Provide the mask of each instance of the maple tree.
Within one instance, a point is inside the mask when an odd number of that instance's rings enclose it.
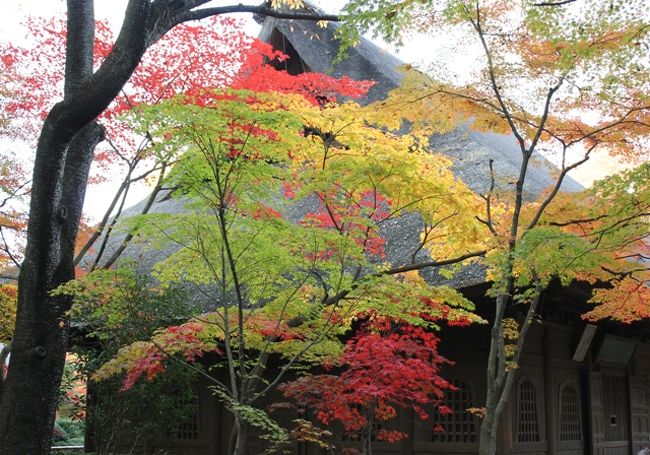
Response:
[[[193,314],[197,314],[181,303],[190,299],[189,293],[179,287],[171,286],[160,290],[144,272],[123,266],[115,269],[97,269],[89,275],[84,284],[84,304],[74,306],[70,317],[84,326],[84,333],[77,332],[69,347],[81,360],[79,370],[87,379],[104,363],[111,359],[120,348],[131,343],[148,339],[157,329],[175,324]],[[192,413],[196,397],[193,387],[197,378],[195,372],[180,365],[171,364],[166,370],[165,374],[145,383],[138,383],[127,390],[122,390],[120,380],[96,381],[87,381],[89,389],[80,407],[85,414],[84,422],[86,430],[84,444],[87,450],[99,453],[112,453],[133,445],[149,450],[155,442],[178,430],[178,422],[183,421]],[[120,290],[109,295],[107,289]],[[123,437],[126,433],[132,435],[132,439]]]
[[[384,104],[381,109],[364,110],[353,104],[314,110],[315,104],[322,108],[323,98],[291,102],[284,98],[281,104],[269,97],[234,91],[235,92],[192,94],[178,105],[172,103],[139,113],[148,118],[166,119],[165,124],[179,125],[183,122],[170,120],[179,117],[196,119],[196,123],[162,130],[161,146],[179,150],[187,146],[188,141],[204,153],[198,160],[210,163],[213,174],[223,159],[234,168],[233,173],[243,172],[245,176],[236,179],[245,193],[245,198],[229,194],[226,188],[221,188],[222,198],[210,201],[215,194],[208,184],[219,181],[215,177],[198,171],[205,168],[195,164],[186,180],[182,180],[186,193],[196,196],[214,210],[221,206],[234,210],[233,217],[244,216],[236,224],[223,223],[238,228],[232,233],[238,241],[241,233],[257,232],[256,228],[248,227],[249,223],[255,225],[262,221],[277,223],[283,218],[283,207],[291,202],[268,201],[259,195],[274,194],[272,188],[283,193],[289,199],[311,195],[317,198],[320,209],[306,214],[302,221],[306,227],[332,230],[350,237],[357,247],[362,246],[365,259],[353,254],[346,258],[363,262],[369,257],[381,258],[383,254],[383,240],[371,223],[383,223],[386,215],[395,216],[404,210],[393,210],[395,202],[388,195],[399,194],[398,202],[422,214],[425,224],[425,234],[419,248],[427,248],[435,259],[425,264],[415,264],[412,268],[440,265],[450,256],[468,252],[468,247],[483,247],[485,243],[493,248],[490,259],[493,264],[502,265],[502,257],[494,244],[507,244],[498,238],[499,231],[507,222],[512,213],[508,198],[497,190],[482,198],[489,209],[486,220],[470,213],[480,213],[476,198],[450,180],[442,182],[442,186],[434,186],[432,181],[414,179],[412,168],[425,170],[434,175],[447,161],[437,156],[438,163],[435,169],[424,154],[400,155],[400,151],[417,149],[418,140],[422,140],[430,130],[425,128],[417,137],[402,137],[390,151],[392,156],[375,155],[372,159],[385,160],[384,165],[394,159],[407,164],[398,172],[390,167],[388,183],[380,174],[366,173],[367,156],[360,157],[351,152],[356,146],[362,149],[368,145],[385,142],[389,135],[379,130],[363,128],[363,134],[355,130],[350,119],[366,118],[371,123],[386,123],[386,118],[400,119],[404,115],[399,104]],[[127,385],[131,386],[142,376],[155,376],[163,370],[169,354],[179,355],[186,360],[192,360],[200,353],[214,347],[214,343],[206,343],[203,332],[209,340],[220,339],[224,347],[219,346],[228,358],[228,364],[237,367],[242,362],[226,352],[225,345],[230,344],[246,357],[246,347],[255,349],[257,342],[277,339],[297,344],[303,327],[310,327],[312,335],[319,332],[305,320],[305,316],[287,313],[285,321],[261,314],[271,310],[274,305],[265,305],[263,310],[256,308],[257,318],[249,315],[251,302],[239,300],[241,312],[231,319],[222,314],[213,315],[202,322],[193,321],[180,328],[174,328],[170,333],[160,332],[149,345],[137,344],[123,351],[102,370],[103,374],[127,371]],[[517,286],[531,302],[530,308],[536,309],[539,291],[553,278],[560,277],[566,282],[604,264],[604,243],[600,242],[598,252],[575,235],[562,236],[568,225],[553,228],[565,228],[549,232],[549,228],[536,230],[519,242],[512,266]],[[159,267],[159,274],[169,282],[184,279],[196,280],[204,284],[218,269],[206,257],[210,251],[202,251],[195,243],[204,248],[198,239],[216,237],[202,216],[195,216],[147,218],[148,227],[133,226],[152,239],[161,234],[190,250],[185,257],[174,256]],[[327,307],[337,304],[343,299],[353,299],[357,291],[368,292],[368,287],[358,284],[378,277],[360,273],[351,283],[338,283],[338,287],[330,290],[326,281],[311,283],[325,288]],[[323,143],[325,152],[318,160],[310,156],[301,148],[302,155],[292,151],[292,156],[277,155],[272,142],[282,141],[282,150],[286,152],[287,144],[295,146],[295,130],[302,130],[302,135]],[[267,232],[276,244],[284,231],[274,226],[263,234],[259,234],[255,243],[249,244],[247,239],[237,246],[246,250],[253,250],[260,255],[256,260],[265,264],[264,254],[269,254],[264,248]],[[331,248],[325,252],[313,252],[308,256],[314,269],[328,270],[327,262],[334,259],[338,268],[344,263]],[[521,325],[507,318],[502,327],[512,327],[514,322],[516,345],[508,348],[513,355],[510,366],[515,364],[519,345],[525,338],[526,324]],[[265,113],[275,105],[274,114],[286,108],[301,115],[291,125],[289,113],[283,120],[260,117],[260,110]],[[418,128],[433,120],[439,121],[437,128],[454,126],[454,121],[441,122],[430,110],[419,117],[411,117]],[[321,170],[329,173],[324,183],[321,179],[325,177],[324,173],[316,178],[300,166],[300,173],[290,164],[294,163],[321,163]],[[283,289],[293,289],[286,283],[286,273],[273,279],[255,269],[255,280],[272,283]],[[245,426],[245,414],[251,410],[244,401],[230,401],[231,410],[242,417],[241,427]],[[228,331],[221,328],[215,333],[208,325],[219,325],[219,321],[224,325],[236,327],[244,340],[230,340]],[[556,256],[535,254],[541,243],[558,245]],[[234,390],[243,386],[235,380],[222,391],[224,401],[233,400]],[[373,308],[380,307],[385,311],[397,309],[387,306],[387,294],[379,294],[384,298],[373,298]],[[415,78],[407,82],[404,90],[417,86],[421,89],[432,82],[421,78]],[[523,216],[535,219],[536,209],[546,209],[543,203],[538,206],[527,206],[523,211]],[[441,212],[440,199],[446,203],[467,204],[462,210],[452,206],[446,207],[450,212]],[[630,231],[617,230],[619,247],[624,239],[630,240]],[[482,121],[492,128],[495,122],[486,113],[485,118],[476,120],[479,128]],[[225,112],[214,113],[216,99],[223,106],[231,102]],[[295,84],[285,75],[288,85],[286,91],[296,91],[296,87],[306,83]],[[301,93],[309,97],[328,89],[322,87],[318,90],[306,90]],[[399,183],[409,179],[412,194],[402,194],[406,185]],[[215,137],[224,145],[224,150],[213,150]],[[272,80],[270,74],[262,78],[251,77],[252,82]],[[642,221],[634,224],[634,229],[643,229],[642,219],[638,213],[635,218]],[[527,285],[538,280],[534,292],[526,291]],[[616,251],[614,237],[607,237],[614,243],[608,243],[610,252]],[[266,187],[261,183],[271,175],[273,185]],[[255,370],[251,369],[253,373],[249,385],[258,381]],[[282,343],[269,343],[268,350],[276,349]],[[373,192],[365,192],[360,189],[370,183]],[[417,192],[421,186],[431,190],[426,194]],[[490,231],[495,238],[486,242],[485,237]],[[274,257],[282,257],[281,250],[274,249]],[[535,277],[521,272],[530,270],[539,275]],[[311,347],[314,338],[301,340]],[[247,87],[240,81],[235,81],[234,87]],[[196,267],[202,261],[209,264],[207,268]],[[268,420],[262,419],[274,431],[278,431]],[[268,298],[256,295],[257,299],[266,303]],[[363,310],[357,301],[353,311]],[[212,109],[207,114],[195,107]],[[276,131],[278,124],[290,129]],[[290,179],[282,172],[293,171]],[[556,215],[550,222],[561,223]],[[435,197],[437,190],[446,197]],[[364,270],[363,266],[356,264],[356,270]],[[254,89],[259,82],[255,82],[248,86]],[[404,92],[397,91],[398,96],[404,98]],[[276,168],[286,162],[286,169]],[[378,193],[376,181],[382,182]],[[293,248],[302,251],[311,251],[307,248]],[[246,167],[256,164],[255,171]],[[194,207],[200,213],[201,203]],[[239,435],[245,440],[245,429]],[[258,125],[261,119],[269,124]],[[439,223],[448,216],[448,223]],[[375,294],[382,287],[371,289]],[[386,115],[388,111],[401,115]],[[435,202],[428,206],[422,201]],[[547,215],[556,207],[551,205]],[[261,419],[259,414],[253,413],[256,419]],[[177,169],[185,169],[186,162]],[[458,212],[471,216],[457,216]],[[206,134],[211,140],[201,139]],[[625,183],[620,183],[619,188],[625,188]],[[636,177],[643,180],[643,173]],[[577,206],[571,213],[578,213]],[[303,264],[304,270],[312,270]],[[343,330],[343,326],[337,326],[337,330]],[[450,94],[439,92],[444,97]],[[173,226],[173,235],[168,231]],[[374,173],[382,171],[380,166]],[[399,124],[388,125],[396,128]],[[632,204],[632,209],[640,207]],[[422,114],[415,111],[409,114]],[[414,198],[418,203],[412,204]],[[397,311],[393,315],[402,313]]]
[[[305,183],[295,188],[284,175],[285,194],[316,194],[321,206],[300,227],[338,232],[329,245],[346,245],[359,275],[339,274],[345,278],[330,288],[313,276],[326,308],[332,308],[366,291],[370,297],[387,285],[385,270],[372,262],[366,269],[366,256],[382,257],[382,240],[373,224],[381,220],[381,208],[394,206],[396,188],[374,180],[358,180],[363,173],[346,173],[342,157],[361,170],[367,163],[344,147],[363,150],[370,144],[385,144],[387,134],[364,129],[345,138],[352,116],[381,124],[410,115],[416,129],[431,124],[439,131],[449,130],[466,115],[474,118],[474,128],[513,132],[521,147],[523,166],[514,194],[509,198],[498,188],[484,192],[486,216],[460,218],[459,223],[442,223],[441,232],[453,241],[445,242],[440,235],[424,235],[420,249],[429,249],[433,257],[426,265],[433,266],[468,256],[479,257],[463,246],[484,246],[482,228],[493,233],[491,261],[497,307],[488,372],[491,390],[481,436],[482,452],[492,453],[498,415],[507,398],[519,350],[532,317],[522,317],[513,357],[506,358],[502,318],[511,300],[510,288],[515,287],[529,304],[530,316],[535,312],[538,294],[554,276],[567,280],[588,275],[596,279],[616,277],[612,282],[620,291],[643,279],[643,265],[631,267],[625,256],[644,258],[623,236],[613,236],[607,251],[596,251],[590,239],[601,239],[603,233],[624,233],[642,246],[643,219],[637,202],[619,208],[609,220],[572,217],[559,222],[549,219],[560,184],[535,205],[525,204],[523,187],[528,161],[541,144],[559,143],[561,156],[576,145],[585,144],[585,160],[595,147],[607,147],[623,153],[632,153],[635,138],[645,133],[644,72],[633,69],[647,29],[640,22],[643,15],[621,16],[616,8],[597,17],[602,5],[584,9],[590,17],[564,21],[562,9],[548,10],[494,1],[486,5],[461,2],[350,2],[351,25],[378,25],[392,38],[406,26],[468,26],[479,38],[487,58],[485,83],[460,88],[415,77],[404,86],[439,102],[422,104],[422,109],[403,109],[408,90],[392,113],[383,108],[370,113],[352,105],[316,111],[302,101],[290,106],[303,116],[293,119],[294,128],[307,123],[306,138],[327,144],[319,162],[337,175],[337,180],[320,180],[315,166]],[[297,13],[279,13],[264,7],[232,7],[195,9],[202,1],[174,5],[161,2],[130,1],[122,33],[101,67],[92,74],[92,2],[69,2],[70,29],[64,101],[49,112],[38,147],[25,265],[21,270],[16,354],[0,412],[0,423],[7,453],[41,453],[48,450],[52,410],[34,414],[35,403],[46,403],[61,368],[66,332],[58,327],[70,300],[65,296],[50,297],[49,291],[72,277],[72,253],[85,185],[87,164],[103,131],[91,121],[107,107],[135,68],[146,48],[178,23],[228,11],[252,11],[284,17],[306,17]],[[260,164],[265,152],[236,147],[251,135],[273,142],[270,125],[260,131],[250,123],[226,124],[232,144],[222,161],[239,165]],[[438,172],[445,161],[432,163],[422,154],[397,154],[405,168],[395,168],[398,177],[411,179],[397,200],[408,200],[410,185],[431,184],[434,194],[442,188],[410,169]],[[280,224],[282,211],[267,200],[268,207],[240,207],[248,215],[241,226],[263,219]],[[232,108],[238,114],[249,112],[241,102],[236,107],[228,103],[247,92],[235,92],[204,102]],[[573,254],[529,255],[551,239]],[[342,255],[307,248],[317,265],[333,264]],[[425,226],[436,226],[437,207],[422,205],[412,208],[423,215]],[[460,189],[461,198],[450,201],[463,207],[462,214],[479,213],[472,198]],[[514,28],[498,23],[512,12],[525,12],[524,27]],[[582,107],[601,113],[597,126],[575,119]],[[503,94],[523,85],[521,80],[534,81],[525,100]],[[275,154],[268,161],[286,164],[286,171],[302,161]],[[292,128],[281,131],[282,140],[304,141]],[[242,309],[247,309],[239,297],[238,332],[244,335]],[[520,65],[510,65],[511,50],[522,50]],[[559,183],[575,164],[563,159]],[[380,300],[386,310],[399,310],[384,294]],[[367,188],[369,182],[379,185],[382,191],[358,192],[357,188]],[[592,75],[597,83],[582,87],[582,75]],[[417,143],[403,137],[395,151]],[[258,331],[258,340],[267,340],[277,332]],[[540,95],[542,108],[531,107],[533,95]],[[265,99],[263,104],[286,107],[283,101]],[[643,297],[630,317],[642,315]],[[167,138],[178,141],[184,131],[176,130]],[[604,257],[611,261],[609,271],[600,269]],[[626,215],[631,221],[622,232],[618,230]],[[7,411],[12,409],[29,410],[29,416]],[[302,148],[294,154],[310,163]],[[166,104],[156,115],[170,115]],[[643,182],[643,172],[629,177]],[[275,225],[276,241],[284,231]],[[246,178],[270,176],[251,172]],[[383,172],[379,159],[373,172]],[[29,393],[29,387],[40,392],[38,398]],[[625,188],[610,180],[610,188]],[[642,283],[637,294],[622,294],[644,296]],[[417,136],[423,141],[430,129]],[[603,68],[605,57],[613,64]],[[626,254],[615,252],[629,246]],[[226,198],[229,204],[242,202]],[[304,322],[304,314],[294,321]],[[452,105],[453,109],[433,108]]]
[[[0,447],[2,453],[13,454],[49,453],[56,395],[63,369],[68,333],[66,312],[71,302],[68,297],[51,297],[50,291],[74,277],[74,250],[89,171],[95,147],[104,139],[105,130],[96,120],[118,94],[137,66],[146,50],[170,30],[182,23],[230,12],[251,12],[285,18],[328,19],[292,12],[282,12],[267,6],[251,6],[243,5],[201,8],[205,1],[194,1],[181,4],[162,1],[132,0],[128,3],[122,28],[105,60],[97,68],[93,67],[95,24],[92,0],[68,1],[65,72],[63,98],[49,110],[39,134],[34,163],[25,251],[18,280],[18,301],[16,325],[12,347],[11,367],[6,378],[0,410]],[[276,6],[285,2],[272,2]]]
[[[125,175],[98,226],[84,226],[74,263],[78,265],[97,239],[102,237],[104,241],[96,246],[91,265],[86,264],[85,270],[91,270],[97,266],[108,267],[114,263],[128,241],[109,257],[104,258],[105,246],[111,237],[112,229],[120,216],[131,187],[138,182],[160,180],[170,165],[169,157],[155,153],[146,134],[139,136],[121,119],[124,113],[143,102],[154,103],[183,91],[222,85],[231,80],[235,71],[242,65],[246,50],[254,41],[239,30],[236,19],[227,17],[213,17],[201,26],[181,24],[146,52],[130,80],[111,104],[99,117],[105,130],[106,139],[96,149],[90,181],[97,184],[104,183],[107,173]],[[26,142],[31,145],[52,103],[62,95],[62,83],[66,58],[60,51],[65,46],[66,26],[64,19],[29,17],[26,24],[27,31],[36,41],[28,48],[7,43],[3,48],[0,59],[4,71],[18,74],[10,84],[12,96],[6,100],[5,111],[7,126],[3,133],[12,139]],[[110,51],[114,37],[106,21],[97,21],[94,45],[94,65],[98,67]],[[25,212],[17,212],[15,217],[21,217],[23,223],[13,230],[24,230],[26,218]],[[14,173],[7,185],[18,186],[18,174]],[[150,199],[157,197],[161,188],[155,184]],[[11,264],[19,268],[19,256]],[[36,66],[43,69],[36,74],[32,70]],[[6,167],[15,166],[16,162],[7,162]]]
[[[8,269],[15,267],[19,264],[22,252],[19,245],[26,225],[26,215],[24,209],[26,196],[29,192],[29,180],[25,173],[25,169],[13,152],[3,150],[0,157],[0,269],[4,278],[9,278],[14,275],[7,273]],[[4,46],[0,45],[0,68],[2,72],[0,79],[0,105],[2,109],[0,116],[0,137],[7,136],[13,129],[14,119],[10,114],[9,106],[21,98],[21,94],[16,90],[16,86],[23,82],[23,76],[17,69],[17,65],[14,58],[6,55]]]
[[[427,376],[437,379],[437,387],[414,389],[412,399],[428,402],[445,382],[436,376],[439,357],[435,355],[435,337],[423,331],[436,328],[438,320],[460,325],[479,320],[469,312],[472,304],[448,287],[429,287],[417,274],[418,269],[456,263],[482,254],[481,225],[472,214],[482,201],[452,175],[449,161],[418,147],[418,137],[391,134],[359,119],[376,114],[376,107],[364,108],[355,103],[335,104],[336,96],[362,96],[371,83],[340,80],[317,74],[293,76],[261,63],[270,55],[282,59],[286,57],[261,45],[262,54],[247,59],[256,66],[246,65],[229,88],[187,93],[155,105],[138,107],[133,114],[135,124],[146,125],[158,147],[181,153],[166,182],[176,189],[171,197],[184,206],[182,213],[152,213],[124,221],[146,244],[141,248],[174,248],[152,271],[162,286],[185,283],[212,306],[212,312],[191,318],[186,324],[161,329],[148,341],[138,341],[123,348],[95,374],[98,380],[124,374],[123,389],[130,389],[143,377],[154,379],[171,363],[181,362],[199,371],[194,361],[206,352],[216,352],[227,375],[223,381],[204,373],[217,395],[234,416],[236,436],[231,451],[238,454],[245,452],[249,425],[257,426],[281,441],[288,436],[255,404],[299,365],[307,366],[338,358],[345,348],[339,337],[352,329],[354,321],[370,313],[402,325],[402,350],[423,344],[418,357],[403,368],[411,373],[426,359],[432,360]],[[409,255],[419,261],[394,267],[386,263],[385,241],[380,234],[381,226],[400,217],[406,210],[420,214],[430,229]],[[63,292],[74,294],[82,307],[93,291],[93,273],[62,288]],[[272,354],[283,359],[276,373],[268,373],[268,359]],[[443,257],[437,260],[417,254],[425,246]],[[250,91],[263,81],[262,89],[277,87],[281,92]],[[103,288],[99,296],[110,301],[112,292]]]
[[[493,286],[489,294],[496,302],[487,366],[487,396],[480,434],[480,454],[495,454],[498,421],[509,395],[528,330],[537,313],[540,295],[553,279],[566,285],[577,278],[606,286],[595,291],[591,302],[599,305],[585,317],[618,319],[626,322],[647,315],[648,277],[647,257],[648,173],[646,166],[598,184],[582,196],[562,194],[560,190],[568,173],[585,163],[598,148],[633,160],[642,156],[648,133],[648,91],[647,66],[643,60],[643,43],[647,43],[649,26],[642,2],[586,2],[578,9],[569,2],[528,3],[495,1],[349,2],[345,10],[349,16],[339,34],[350,45],[359,37],[359,30],[371,30],[389,40],[399,42],[407,32],[453,33],[475,42],[483,56],[483,65],[477,66],[470,83],[459,87],[451,81],[436,81],[413,71],[402,88],[392,95],[397,100],[393,125],[408,117],[416,128],[424,127],[424,133],[449,131],[471,118],[471,128],[510,134],[520,153],[521,163],[513,190],[502,186],[489,166],[492,183],[484,189],[485,211],[479,217],[495,239],[485,260]],[[524,187],[532,159],[542,152],[555,154],[560,167],[551,188],[539,194]],[[526,313],[518,315],[512,309],[515,303],[527,303]]]
[[[361,435],[363,454],[372,454],[372,440],[396,442],[408,436],[405,432],[376,427],[390,421],[397,415],[397,409],[411,407],[421,420],[426,420],[428,416],[424,409],[430,404],[440,404],[446,391],[455,387],[440,377],[440,367],[449,362],[438,354],[438,339],[430,330],[370,315],[345,346],[345,350],[334,365],[327,365],[333,374],[308,375],[281,386],[284,395],[295,400],[303,411],[308,410],[315,413],[316,419],[326,426],[339,421],[347,434]],[[442,405],[437,407],[439,413],[444,414],[452,411],[447,407]]]

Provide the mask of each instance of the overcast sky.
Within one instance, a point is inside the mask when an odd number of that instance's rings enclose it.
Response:
[[[58,14],[62,17],[65,12],[65,0],[2,0],[3,8],[3,13],[0,17],[0,32],[5,36],[15,37],[19,40],[29,40],[20,24],[28,15],[39,15],[50,17]],[[427,39],[422,36],[416,36],[406,40],[404,48],[396,49],[375,40],[377,44],[399,55],[402,60],[409,63],[428,62],[437,54],[442,53],[453,46],[454,40],[439,40]],[[127,0],[95,0],[95,6],[96,18],[101,19],[107,19],[116,34],[119,29],[123,18]],[[310,0],[329,13],[337,13],[346,2],[345,0]],[[237,14],[236,16],[246,21],[246,31],[251,34],[256,35],[260,27],[252,19],[251,14]],[[241,3],[255,5],[261,4],[261,0],[216,0],[207,5],[215,6]],[[456,49],[454,61],[469,63],[475,58],[471,49],[464,55]]]

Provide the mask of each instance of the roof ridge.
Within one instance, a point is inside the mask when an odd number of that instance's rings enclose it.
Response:
[[[312,14],[326,14],[326,11],[308,0],[302,0],[303,7],[293,8],[291,6],[284,4],[274,9],[284,12],[300,13],[302,12]],[[266,16],[255,14],[253,17],[256,22],[261,23],[266,19]],[[272,0],[267,0],[261,4],[268,8],[272,8]]]

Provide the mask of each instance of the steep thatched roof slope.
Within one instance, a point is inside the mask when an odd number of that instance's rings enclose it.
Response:
[[[366,39],[361,39],[358,45],[353,48],[345,60],[332,64],[338,54],[339,44],[335,37],[337,25],[331,22],[324,29],[313,21],[283,20],[268,17],[260,20],[262,27],[259,37],[291,57],[281,65],[293,74],[305,71],[322,72],[337,77],[348,76],[356,80],[372,80],[376,82],[363,102],[369,103],[385,98],[389,92],[399,85],[402,75],[399,69],[403,62]],[[454,172],[475,191],[485,192],[489,186],[488,161],[493,159],[498,184],[503,185],[516,180],[521,160],[520,151],[515,141],[511,136],[489,133],[470,132],[467,127],[459,127],[454,133],[431,137],[431,148],[447,155],[455,160]],[[556,181],[552,176],[555,166],[543,158],[539,158],[529,167],[526,189],[533,197]],[[570,178],[566,178],[563,184],[564,191],[581,191],[582,186]],[[318,13],[323,11],[305,1],[306,12]]]
[[[260,37],[291,56],[282,67],[293,74],[306,71],[324,72],[336,76],[346,75],[358,80],[376,80],[365,102],[380,100],[399,84],[401,75],[397,68],[401,65],[401,61],[364,39],[351,51],[349,59],[333,64],[338,51],[338,44],[334,37],[336,25],[331,23],[325,28],[321,28],[312,21],[290,21],[267,18],[261,21],[262,27]],[[520,152],[512,137],[497,134],[472,132],[465,125],[450,134],[432,136],[431,149],[445,154],[454,160],[453,169],[457,176],[475,191],[483,193],[488,190],[490,183],[488,164],[493,159],[497,183],[503,189],[511,188],[518,174],[521,160]],[[412,260],[411,253],[417,248],[422,225],[418,215],[407,214],[383,224],[382,235],[386,240],[387,260],[396,266],[407,264]],[[555,166],[541,158],[532,163],[528,172],[525,190],[530,200],[554,182],[552,175]],[[461,270],[450,280],[443,280],[433,269],[423,273],[431,283],[445,283],[457,288],[464,288],[485,282],[485,274],[482,268],[475,264]],[[125,253],[126,257],[136,259],[146,270],[173,250],[145,252],[130,246]],[[182,202],[160,197],[151,210],[161,213],[176,213],[184,211]],[[315,209],[314,202],[308,198],[288,208],[288,217],[297,221],[303,214]],[[563,189],[569,191],[579,191],[583,187],[568,177],[564,182]],[[126,216],[140,213],[143,202],[126,211]],[[116,248],[120,239],[116,238],[109,246],[109,250]],[[313,11],[318,11],[314,6],[307,5]],[[427,253],[422,251],[420,258]]]
[[[371,80],[375,82],[364,101],[368,103],[383,99],[389,91],[397,87],[403,75],[396,69],[404,63],[394,56],[381,49],[369,41],[364,40],[349,52],[349,56],[343,61],[333,64],[333,60],[338,56],[338,43],[334,36],[337,26],[331,23],[324,28],[311,21],[291,21],[267,18],[261,22],[260,39],[271,44],[275,48],[282,51],[290,57],[283,68],[294,74],[301,72],[319,72],[338,77],[347,76],[357,80]],[[314,12],[319,10],[308,5]]]

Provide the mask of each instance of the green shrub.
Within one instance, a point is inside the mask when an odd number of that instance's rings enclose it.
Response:
[[[80,439],[83,444],[84,432],[84,422],[80,420],[74,420],[70,418],[63,417],[63,418],[58,419],[56,423],[68,436],[67,442],[71,442],[72,440],[79,441]]]

